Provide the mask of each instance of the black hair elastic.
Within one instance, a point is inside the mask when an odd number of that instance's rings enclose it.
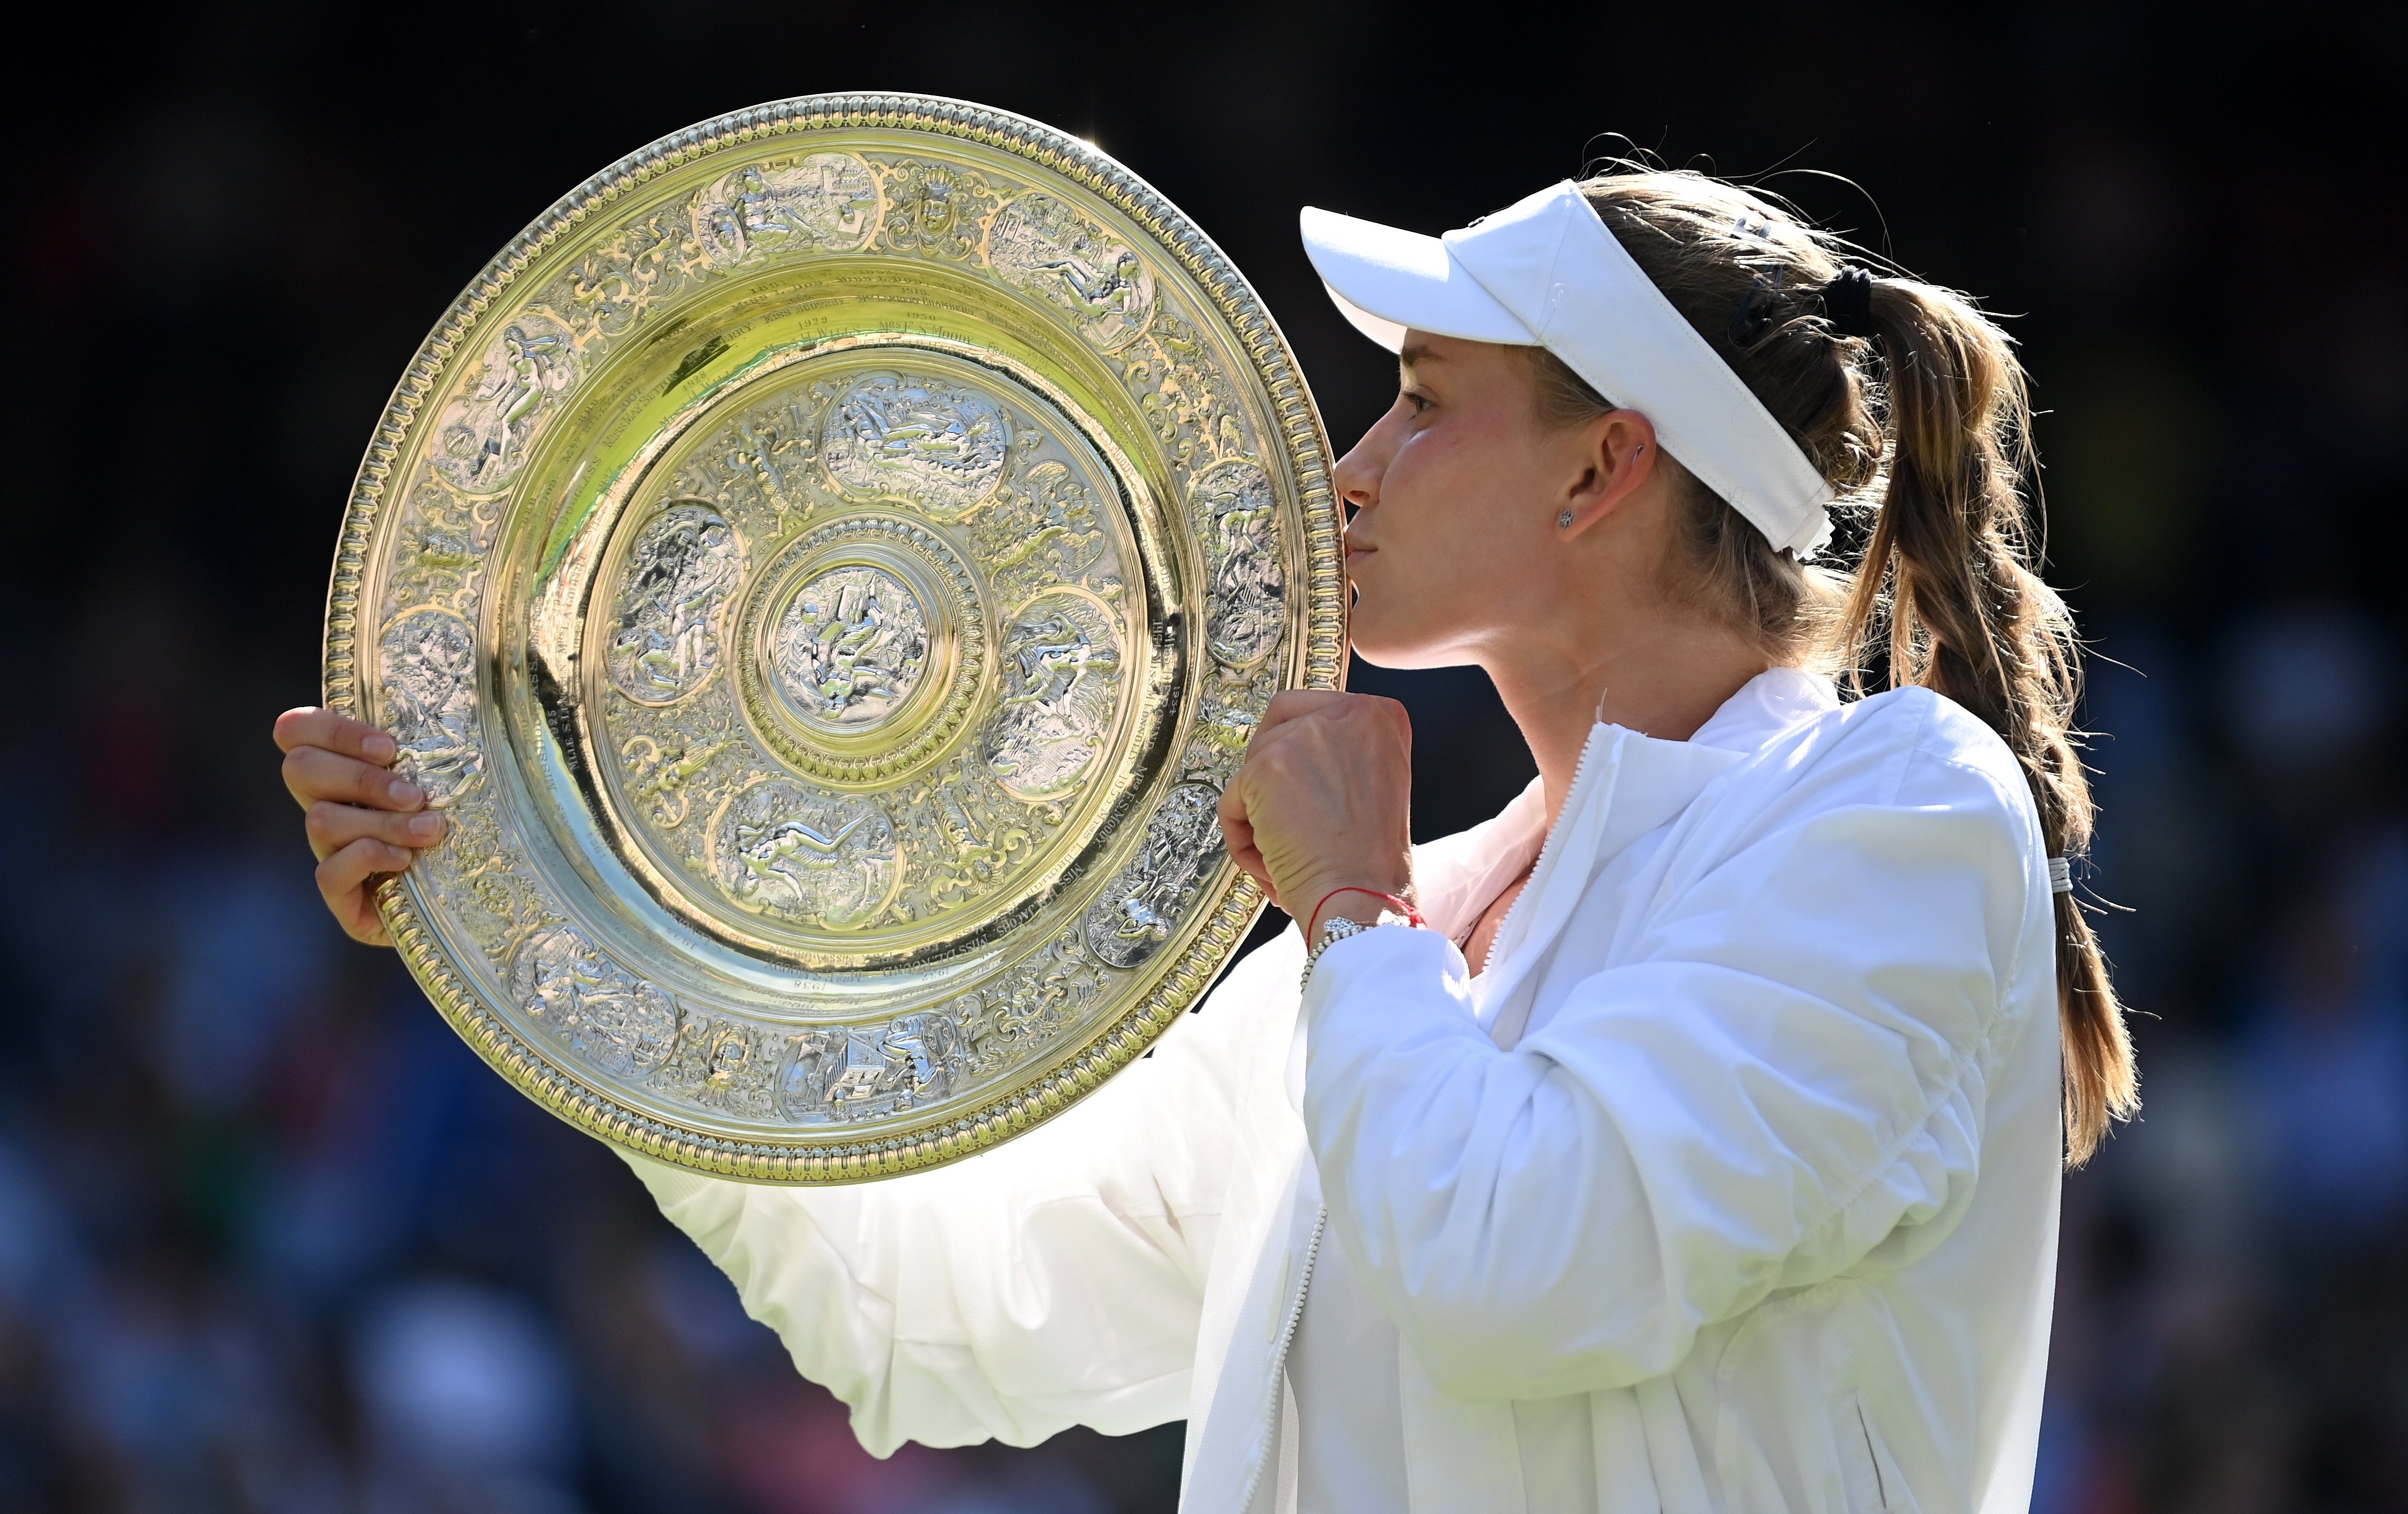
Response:
[[[1873,276],[1867,268],[1852,264],[1846,265],[1820,291],[1828,322],[1839,336],[1871,339],[1878,335],[1871,309]]]
[[[1754,345],[1772,323],[1774,316],[1769,301],[1761,308],[1757,302],[1769,295],[1778,295],[1781,280],[1781,271],[1777,270],[1770,287],[1759,275],[1737,309],[1729,324],[1728,335],[1733,346],[1744,350]]]

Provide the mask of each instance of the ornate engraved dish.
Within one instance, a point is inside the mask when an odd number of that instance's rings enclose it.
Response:
[[[1337,686],[1342,660],[1342,579],[1324,437],[1287,349],[1253,293],[1207,238],[1154,192],[1088,145],[1029,121],[956,101],[825,95],[765,106],[666,137],[603,173],[550,209],[483,272],[429,338],[400,384],[354,487],[330,592],[326,700],[397,732],[407,770],[452,818],[451,836],[379,896],[409,966],[462,1036],[516,1085],[581,1128],[669,1162],[762,1181],[826,1182],[877,1178],[970,1154],[1058,1111],[1144,1050],[1210,983],[1261,904],[1221,846],[1215,803],[1268,700],[1282,686]]]

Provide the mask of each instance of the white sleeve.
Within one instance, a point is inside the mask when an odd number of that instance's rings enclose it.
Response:
[[[1003,1146],[935,1170],[850,1187],[810,1189],[741,1184],[627,1156],[664,1210],[734,1280],[749,1314],[778,1331],[803,1375],[828,1387],[850,1407],[861,1443],[882,1456],[907,1439],[941,1447],[991,1439],[1029,1446],[1074,1423],[1118,1435],[1184,1416],[1201,1296],[1226,1183],[1237,1085],[1250,1059],[1284,1059],[1287,1041],[1259,1049],[1254,1006],[1282,1000],[1264,988],[1292,979],[1301,961],[1291,934],[1243,959],[1197,1013],[1168,1029],[1155,1050],[1069,1110]]]
[[[1886,1241],[1903,1262],[1945,1233],[1972,1190],[1997,1015],[2032,926],[2028,818],[1981,771],[1918,757],[1875,803],[1791,806],[1650,915],[1638,951],[1575,986],[1542,1028],[1503,1051],[1472,1021],[1462,957],[1437,934],[1383,927],[1331,947],[1309,983],[1306,1121],[1335,1235],[1438,1386],[1464,1399],[1543,1398],[1625,1385],[1670,1372],[1705,1325],[1742,1313],[1775,1289],[1805,1285],[1860,1264]]]

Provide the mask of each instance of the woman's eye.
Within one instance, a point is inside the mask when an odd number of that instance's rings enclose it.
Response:
[[[1401,392],[1400,397],[1411,406],[1416,415],[1426,412],[1431,403],[1427,396],[1416,392],[1408,390]]]

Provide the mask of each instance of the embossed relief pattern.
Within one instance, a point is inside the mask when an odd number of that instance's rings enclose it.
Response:
[[[870,797],[827,793],[781,778],[754,784],[732,797],[714,820],[710,841],[715,880],[725,896],[740,907],[783,920],[838,930],[872,921],[883,914],[899,883],[905,863],[900,843],[884,807]]]
[[[1015,795],[1033,800],[1061,796],[1080,784],[1101,753],[1120,700],[1122,661],[1112,620],[1099,603],[1066,589],[1038,596],[1017,611],[1002,636],[1000,697],[982,736],[982,751],[989,770]]]
[[[830,476],[852,495],[867,499],[897,499],[910,502],[939,520],[948,520],[983,501],[1001,476],[1011,436],[1004,409],[994,398],[976,390],[916,376],[875,373],[854,379],[831,407],[821,437],[820,455]]]
[[[1184,915],[1198,883],[1220,861],[1226,848],[1218,821],[1219,792],[1204,782],[1183,782],[1171,788],[1152,818],[1141,851],[1100,894],[1084,918],[1084,940],[1096,958],[1115,967],[1133,968],[1150,959],[1168,940]]]
[[[997,217],[989,235],[989,264],[1003,279],[1063,309],[1090,341],[1108,351],[1125,343],[1144,328],[1154,308],[1155,275],[1135,250],[1055,198],[1040,192],[1021,196]]]
[[[1065,812],[1059,805],[1027,805],[1004,793],[973,754],[964,753],[896,790],[891,811],[902,834],[910,864],[904,888],[894,907],[900,920],[924,920],[973,903],[988,894],[1040,852],[1064,823]]]
[[[878,184],[865,161],[847,153],[814,153],[746,164],[693,200],[690,211],[695,236],[705,257],[715,266],[732,265],[760,250],[853,251],[864,247],[877,228],[880,202]]]
[[[531,437],[579,377],[579,354],[566,329],[531,312],[508,323],[490,344],[467,383],[436,419],[434,468],[448,481],[467,493],[493,493],[509,486],[524,464]]]
[[[771,639],[771,674],[791,703],[810,718],[839,728],[868,729],[882,721],[912,694],[926,669],[930,636],[925,608],[904,582],[878,567],[857,564],[825,570],[802,584],[779,618]]]
[[[884,186],[890,207],[879,244],[889,250],[940,260],[965,261],[976,253],[985,225],[1000,200],[997,185],[979,171],[941,162],[909,158],[880,158],[875,160],[885,171]],[[1005,184],[1003,193],[1016,187]]]
[[[1251,421],[1193,319],[1140,254],[1062,200],[957,164],[903,157],[789,151],[743,164],[682,203],[640,213],[555,277],[490,340],[430,424],[428,450],[409,489],[381,603],[394,607],[378,642],[386,717],[405,734],[405,764],[453,808],[454,830],[420,873],[538,1025],[578,1062],[684,1104],[749,1120],[811,1124],[877,1117],[954,1095],[1089,1021],[1113,975],[1156,952],[1218,857],[1212,805],[1276,681],[1283,552]],[[1140,850],[1078,924],[972,994],[874,1024],[780,1029],[676,999],[612,960],[552,909],[480,772],[473,631],[501,503],[548,420],[603,348],[683,290],[759,258],[871,248],[977,266],[1053,308],[1119,366],[1185,490],[1210,576],[1211,650],[1216,660],[1181,771]],[[1010,410],[895,375],[752,407],[682,466],[623,596],[609,673],[623,791],[648,824],[759,909],[837,921],[920,916],[973,902],[1044,850],[1117,707],[1125,589],[1093,490],[1058,458],[1012,435]],[[974,742],[880,799],[824,793],[763,773],[718,665],[746,539],[771,546],[848,499],[901,499],[966,531],[999,607],[1001,705]],[[838,607],[804,678],[824,690],[869,666],[834,697],[869,712],[910,696],[905,670],[838,646],[862,621]]]
[[[1008,1070],[1035,1050],[1086,1021],[1111,976],[1089,950],[1079,929],[1074,927],[1020,962],[996,981],[944,1006],[944,1012],[954,1020],[967,1050],[967,1071],[981,1078]]]
[[[622,1077],[642,1077],[665,1063],[677,1038],[679,1011],[670,995],[606,957],[577,931],[559,925],[532,936],[521,946],[511,971],[511,986],[523,1007],[572,1052],[596,1069]]]
[[[719,611],[743,571],[743,548],[724,518],[706,505],[680,502],[659,512],[638,531],[624,567],[608,649],[609,677],[624,695],[642,703],[669,703],[690,694],[715,672],[721,657]]]
[[[1217,661],[1231,668],[1246,668],[1263,661],[1278,648],[1285,628],[1284,572],[1281,561],[1277,505],[1270,480],[1262,467],[1248,459],[1231,459],[1202,470],[1190,490],[1191,514],[1211,567],[1207,649]]]
[[[421,607],[396,616],[388,625],[380,645],[384,703],[380,723],[394,734],[399,750],[395,765],[440,807],[481,776],[483,759],[477,726],[475,639],[462,617],[438,607]]]

